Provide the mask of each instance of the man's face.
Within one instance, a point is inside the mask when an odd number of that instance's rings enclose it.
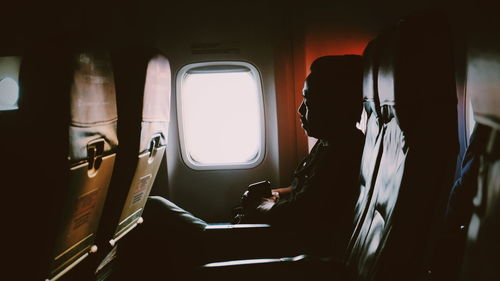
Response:
[[[312,90],[308,84],[307,79],[304,84],[303,93],[303,100],[298,110],[303,129],[305,130],[308,136],[318,138],[319,136],[321,124],[324,120],[320,117],[320,109],[315,98],[316,92],[315,95],[310,94]]]

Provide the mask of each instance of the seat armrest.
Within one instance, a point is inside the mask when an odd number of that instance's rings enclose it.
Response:
[[[297,255],[303,252],[303,248],[298,245],[300,245],[298,235],[291,232],[276,228],[266,224],[240,224],[236,225],[230,224],[209,224],[205,229],[203,245],[207,263],[208,262],[248,259],[262,257],[278,258],[285,256],[292,256]]]
[[[251,259],[217,262],[206,264],[200,267],[197,272],[197,280],[272,280],[286,280],[290,281],[295,280],[330,280],[347,281],[351,280],[342,264],[329,258],[316,257],[302,254],[301,255],[277,258],[269,258]]]
[[[267,229],[271,228],[271,225],[267,224],[208,224],[205,229],[207,231],[222,231],[230,229],[249,230]]]
[[[216,268],[234,266],[246,266],[251,265],[268,264],[286,262],[296,262],[302,260],[306,258],[306,255],[302,254],[297,256],[292,257],[272,258],[253,259],[237,260],[218,262],[209,263],[202,266],[202,267],[207,268]]]

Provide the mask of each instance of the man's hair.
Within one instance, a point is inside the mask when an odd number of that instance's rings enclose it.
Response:
[[[362,93],[363,77],[363,58],[358,55],[339,55],[337,56],[324,56],[317,59],[310,66],[311,73],[307,78],[308,85],[312,93],[321,93],[315,99],[321,100],[323,105],[331,107],[337,112],[341,111],[344,116],[354,122],[357,120],[361,111]]]

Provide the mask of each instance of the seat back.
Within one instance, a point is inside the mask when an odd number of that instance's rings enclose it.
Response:
[[[30,193],[25,205],[26,217],[20,220],[28,222],[26,243],[32,250],[31,257],[36,269],[28,273],[32,278],[53,280],[57,279],[97,249],[94,243],[96,233],[113,168],[117,143],[116,127],[117,115],[113,74],[109,54],[93,47],[83,48],[68,40],[45,40],[24,55],[21,67],[20,82],[19,121],[15,138],[20,148],[33,147],[40,149],[42,153],[29,149],[22,149],[16,152],[19,188]]]
[[[355,278],[363,280],[407,280],[418,275],[423,265],[423,259],[432,230],[434,216],[441,198],[451,186],[456,159],[457,149],[456,97],[454,81],[451,46],[448,32],[446,26],[439,17],[426,15],[406,18],[395,29],[380,37],[380,62],[378,72],[378,93],[380,98],[382,130],[381,157],[371,197],[367,205],[366,214],[352,248],[348,262],[348,266]]]
[[[366,215],[367,205],[371,198],[379,163],[381,140],[380,107],[377,86],[378,68],[379,61],[378,54],[379,41],[378,39],[371,42],[366,48],[363,55],[365,64],[364,70],[363,87],[363,97],[364,113],[367,117],[365,132],[365,140],[360,169],[360,185],[359,196],[355,206],[353,227],[354,229],[350,239],[345,258],[348,264],[351,258],[351,254],[356,243],[356,238],[359,234]]]
[[[486,48],[481,48],[481,52],[477,52],[477,46],[471,46],[471,52],[468,63],[467,91],[472,95],[472,101],[475,119],[477,123],[477,128],[483,131],[484,141],[478,145],[477,151],[479,159],[479,174],[477,180],[477,190],[472,200],[472,216],[468,228],[466,249],[462,269],[461,280],[493,280],[498,278],[500,244],[497,239],[500,235],[500,100],[498,81],[500,72],[500,64],[497,59],[499,55],[498,46],[488,44]]]
[[[129,152],[135,154],[137,164],[122,212],[112,241],[116,241],[137,222],[143,221],[141,216],[166,149],[170,111],[171,76],[169,61],[161,53],[151,51],[140,55],[136,64],[138,72],[138,84],[128,88],[135,90],[134,94],[141,99],[138,104],[143,108],[137,108],[141,114],[141,127],[132,129],[125,123],[119,124],[119,134],[124,134],[123,138],[134,138],[140,140],[139,145]],[[119,102],[119,115],[129,114],[131,104]],[[119,100],[125,95],[125,84],[120,84]],[[126,83],[120,79],[120,83]],[[123,149],[121,153],[127,153]]]
[[[166,149],[170,108],[171,75],[169,61],[158,51],[141,48],[127,48],[113,53],[113,61],[116,76],[118,113],[121,119],[118,125],[118,135],[121,141],[116,168],[113,174],[110,197],[106,208],[112,216],[102,223],[109,224],[110,229],[103,237],[113,245],[127,233],[143,220],[141,216]]]

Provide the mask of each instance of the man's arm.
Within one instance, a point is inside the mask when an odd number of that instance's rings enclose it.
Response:
[[[278,201],[280,197],[280,193],[273,190],[272,192],[272,196],[271,197],[267,197],[261,198],[261,200],[259,204],[257,205],[256,209],[260,212],[266,212],[270,210]]]
[[[281,197],[285,197],[289,195],[292,191],[292,187],[290,186],[287,187],[279,188],[271,190],[273,191],[271,192],[275,192],[279,193],[280,198]]]

